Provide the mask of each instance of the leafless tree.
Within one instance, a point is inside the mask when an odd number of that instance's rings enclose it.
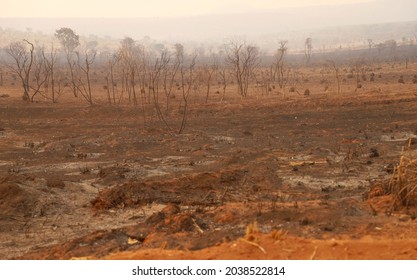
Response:
[[[141,45],[137,45],[134,50],[135,50],[134,54],[135,54],[134,66],[136,67],[136,73],[138,77],[137,82],[138,80],[141,95],[141,99],[142,107],[145,113],[145,103],[151,104],[152,89],[151,84],[152,80],[151,71],[152,65],[151,58],[150,54],[146,51],[145,47]],[[132,85],[134,86],[136,83],[135,81]]]
[[[118,57],[122,79],[122,91],[121,95],[126,92],[128,94],[129,104],[139,105],[138,94],[139,93],[142,100],[142,106],[144,110],[144,117],[146,120],[145,111],[145,103],[151,103],[151,92],[152,90],[150,84],[151,76],[148,70],[149,66],[149,60],[146,52],[144,46],[137,44],[131,37],[127,37],[121,41],[121,45],[118,51]],[[147,90],[147,96],[145,95]]]
[[[137,58],[137,50],[139,46],[136,45],[134,40],[129,37],[125,37],[121,42],[121,46],[119,49],[118,54],[120,61],[121,65],[122,77],[122,93],[127,92],[130,104],[133,100],[134,105],[138,105],[136,91],[135,85],[136,87],[136,82]]]
[[[90,74],[91,66],[94,62],[97,53],[96,50],[92,49],[87,49],[84,53],[83,57],[77,52],[76,51],[77,59],[77,66],[80,71],[84,74],[85,78],[81,77],[83,76],[79,74],[78,81],[76,84],[77,89],[82,95],[87,102],[91,105],[93,105],[93,100],[92,96],[91,83]]]
[[[167,51],[165,50],[161,52],[160,56],[156,59],[154,64],[150,72],[150,89],[151,87],[154,103],[154,105],[159,119],[163,121],[168,130],[172,130],[168,123],[160,107],[159,92],[159,86],[161,75],[161,74],[165,68],[166,69],[170,61],[170,56],[169,56]]]
[[[284,88],[288,80],[286,76],[288,76],[289,73],[285,66],[285,62],[284,60],[287,50],[287,45],[288,41],[280,41],[279,43],[279,47],[275,55],[275,61],[274,66],[273,79],[277,81],[280,88],[280,90]]]
[[[181,124],[179,129],[178,134],[180,134],[185,130],[188,114],[188,99],[196,78],[195,72],[196,62],[197,55],[193,55],[190,59],[189,63],[185,64],[183,59],[180,64],[180,75],[183,103],[183,111]]]
[[[9,67],[20,79],[22,83],[23,91],[23,95],[22,97],[24,101],[30,101],[30,95],[29,97],[30,87],[30,76],[33,63],[34,59],[34,45],[26,39],[22,41],[12,42],[5,51],[13,58],[13,65],[9,65]]]
[[[312,39],[313,38],[309,37],[307,39],[306,37],[305,44],[305,50],[306,64],[309,65],[310,63],[311,58],[312,54]]]
[[[57,56],[57,52],[53,45],[54,44],[52,44],[49,55],[47,55],[44,51],[42,52],[44,63],[45,61],[45,67],[49,70],[47,70],[49,75],[48,80],[49,85],[50,83],[51,93],[51,99],[53,103],[57,103],[57,98],[61,95],[62,91],[61,82],[56,72]]]
[[[116,102],[120,102],[120,96],[118,96],[117,88],[117,84],[115,80],[115,71],[116,65],[119,61],[119,57],[116,55],[110,55],[108,58],[106,65],[106,75],[105,79],[107,84],[106,87],[108,96],[108,100],[109,104],[114,103],[112,104],[116,104]]]
[[[339,95],[341,92],[341,81],[340,70],[335,61],[334,60],[330,60],[329,62],[334,71],[336,80],[337,82],[337,91]]]
[[[210,91],[213,75],[214,77],[218,69],[217,61],[216,63],[215,56],[214,58],[213,56],[212,61],[210,64],[206,64],[202,66],[203,70],[203,73],[206,86],[206,94],[205,103],[209,103],[208,102]]]
[[[405,64],[405,69],[408,69],[408,67],[410,59],[408,55],[405,55],[403,56]]]
[[[47,63],[45,59],[45,54],[44,47],[40,47],[35,51],[33,63],[33,83],[31,83],[30,87],[33,91],[31,98],[31,102],[35,101],[34,100],[34,97],[38,94],[42,94],[45,98],[46,96],[43,91],[43,90],[47,85],[48,78],[50,77],[50,68]]]
[[[257,82],[256,83],[258,88],[260,88],[262,96],[263,95],[269,95],[270,91],[272,91],[271,83],[273,82],[273,78],[272,75],[273,71],[271,71],[271,68],[267,68],[260,71],[259,72],[259,78],[257,78]]]
[[[176,51],[175,56],[173,60],[171,55],[169,55],[169,63],[162,70],[163,83],[163,87],[166,99],[166,109],[168,112],[169,108],[169,101],[172,96],[173,90],[175,84],[175,80],[179,69],[180,64],[182,61],[182,54],[177,52]]]
[[[221,66],[217,72],[220,77],[222,86],[222,94],[221,101],[222,103],[225,97],[227,87],[229,83],[230,77],[230,72],[226,65],[222,65],[224,66],[222,68]]]
[[[242,97],[246,97],[247,95],[250,82],[254,74],[254,70],[258,64],[259,60],[259,53],[258,48],[252,45],[248,45],[244,43],[233,42],[228,45],[226,62],[231,68],[235,77],[238,88],[238,92]]]
[[[362,58],[358,58],[353,61],[353,70],[355,74],[356,80],[356,90],[360,88],[362,88],[362,86],[361,82],[360,77],[364,70],[364,65],[365,63],[363,59]]]

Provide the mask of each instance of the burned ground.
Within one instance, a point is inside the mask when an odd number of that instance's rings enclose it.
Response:
[[[410,149],[414,150],[417,126],[417,87],[413,84],[403,85],[381,84],[379,90],[364,89],[339,94],[319,93],[313,87],[309,96],[294,94],[229,99],[221,103],[191,104],[186,130],[181,134],[169,131],[158,118],[149,118],[145,124],[139,109],[126,106],[87,106],[77,103],[50,104],[45,102],[26,104],[11,96],[0,100],[0,197],[0,259],[140,258],[188,258],[197,259],[284,258],[297,259],[320,258],[352,259],[371,258],[416,258],[416,208],[393,208],[394,200],[387,186],[404,147],[411,143]],[[258,229],[255,238],[247,238],[247,226],[256,221]],[[172,115],[171,120],[180,119],[180,115]]]

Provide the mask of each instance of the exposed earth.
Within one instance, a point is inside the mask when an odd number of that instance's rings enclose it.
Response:
[[[29,104],[21,101],[18,87],[0,99],[0,259],[306,259],[417,259],[417,206],[399,207],[387,189],[393,170],[404,152],[415,158],[417,123],[417,83],[397,83],[398,75],[404,75],[409,82],[416,71],[411,69],[386,71],[380,80],[356,90],[346,85],[341,94],[321,91],[319,84],[309,85],[311,95],[274,92],[266,96],[252,95],[243,99],[231,93],[222,103],[214,97],[209,103],[196,102],[190,105],[188,122],[183,133],[168,130],[157,117],[142,119],[142,108],[131,106],[88,105],[68,97],[55,105],[46,101]],[[181,114],[173,110],[168,120],[180,124]]]

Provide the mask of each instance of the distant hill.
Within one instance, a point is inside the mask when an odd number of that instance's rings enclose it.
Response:
[[[274,49],[279,39],[289,40],[290,48],[302,48],[306,37],[313,37],[313,45],[316,49],[363,42],[370,38],[376,41],[382,41],[390,39],[414,38],[413,33],[417,33],[417,0],[378,0],[377,1],[347,5],[319,6],[300,8],[291,8],[269,11],[258,11],[251,13],[221,14],[178,18],[14,18],[0,18],[0,28],[4,29],[11,28],[19,30],[30,28],[34,31],[39,31],[52,34],[57,29],[64,26],[72,28],[79,34],[86,36],[91,34],[116,38],[127,36],[137,39],[147,36],[160,41],[177,42],[192,41],[204,43],[211,42],[219,43],[232,36],[244,36],[247,40],[255,42],[265,49]]]

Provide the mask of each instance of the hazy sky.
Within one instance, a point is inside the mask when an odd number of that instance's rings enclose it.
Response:
[[[373,0],[110,0],[32,0],[1,0],[0,17],[175,17],[199,15],[225,13],[273,10],[281,8],[320,5],[331,5],[366,2],[370,2]]]

